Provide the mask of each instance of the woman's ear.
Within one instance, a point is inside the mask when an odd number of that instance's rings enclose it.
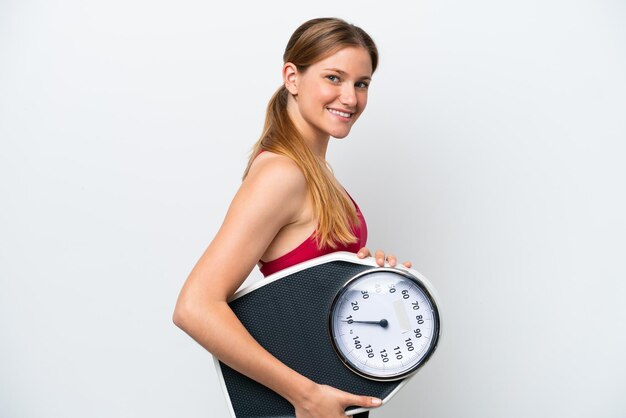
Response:
[[[298,76],[298,71],[296,66],[290,62],[286,62],[283,67],[283,78],[285,87],[289,91],[291,95],[296,96],[298,92],[297,86]]]

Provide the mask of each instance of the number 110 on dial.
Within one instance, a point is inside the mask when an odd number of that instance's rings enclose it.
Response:
[[[374,380],[396,380],[401,379],[415,372],[428,359],[435,349],[439,335],[439,316],[436,304],[423,282],[415,276],[403,270],[388,268],[376,268],[359,274],[348,281],[337,294],[331,308],[329,322],[333,345],[337,353],[346,366],[359,375]]]

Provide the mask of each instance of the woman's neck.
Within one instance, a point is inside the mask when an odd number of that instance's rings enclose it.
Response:
[[[288,113],[292,122],[303,138],[311,151],[323,161],[326,161],[326,154],[330,137],[330,135],[317,129],[306,121],[302,116],[296,107],[296,104],[290,99],[287,106]]]
[[[303,134],[303,137],[308,146],[311,151],[323,161],[326,161],[326,154],[329,141],[329,136],[325,138],[312,138],[309,136]]]

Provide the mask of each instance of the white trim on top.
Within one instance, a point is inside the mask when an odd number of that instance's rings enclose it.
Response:
[[[248,286],[241,288],[229,298],[229,302],[266,285],[289,275],[314,266],[334,261],[343,261],[374,267],[378,267],[374,257],[359,258],[353,252],[335,252],[306,261],[287,268],[266,277]],[[424,284],[436,300],[434,301],[438,304],[438,299],[434,293],[436,293],[431,283],[425,277],[415,270],[411,268],[407,268],[400,264],[393,268],[407,271],[419,278]],[[384,267],[391,267],[387,262]]]

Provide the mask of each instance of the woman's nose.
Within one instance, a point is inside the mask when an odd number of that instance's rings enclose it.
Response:
[[[351,107],[355,106],[357,101],[356,96],[356,94],[354,86],[350,85],[344,85],[341,92],[340,101],[343,104],[347,106],[351,106]]]

